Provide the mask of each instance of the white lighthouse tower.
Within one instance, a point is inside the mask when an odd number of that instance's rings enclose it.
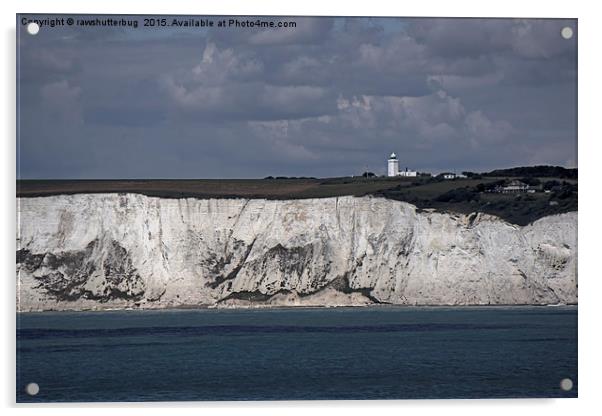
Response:
[[[399,168],[399,162],[395,153],[391,153],[391,154],[388,160],[388,176],[391,177],[398,176]]]

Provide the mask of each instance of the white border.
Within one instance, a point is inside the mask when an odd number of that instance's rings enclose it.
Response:
[[[406,413],[489,416],[528,412],[550,415],[587,414],[601,408],[600,398],[600,328],[598,299],[602,293],[602,275],[595,260],[600,245],[598,236],[602,189],[597,160],[602,154],[600,143],[600,67],[601,15],[594,2],[502,0],[496,2],[461,0],[426,0],[407,2],[375,0],[352,4],[348,1],[305,0],[295,3],[274,0],[250,1],[189,2],[178,0],[146,0],[143,7],[136,1],[106,0],[102,2],[21,0],[0,2],[3,40],[2,89],[4,96],[0,102],[2,107],[3,147],[2,182],[2,246],[0,252],[3,267],[2,306],[4,337],[2,344],[4,362],[1,382],[2,405],[10,408],[6,414],[42,412],[53,415],[81,415],[83,405],[55,406],[14,406],[15,364],[15,286],[14,282],[15,214],[15,13],[68,13],[192,14],[287,15],[351,15],[506,17],[559,17],[579,19],[579,142],[578,162],[580,172],[579,253],[579,273],[581,282],[579,296],[579,399],[547,400],[469,400],[352,402],[303,402],[167,403],[135,405],[85,405],[87,414],[105,416],[108,411],[115,415],[128,414],[163,415],[169,407],[183,414],[213,413],[218,414],[244,412],[248,415],[288,414],[297,415],[315,414],[322,415],[335,411],[355,416],[374,410],[378,415]]]

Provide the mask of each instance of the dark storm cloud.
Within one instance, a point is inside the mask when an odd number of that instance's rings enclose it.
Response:
[[[386,155],[394,150],[401,156],[400,165],[421,170],[481,170],[538,163],[576,166],[576,39],[566,40],[559,35],[562,27],[569,25],[577,32],[575,20],[291,18],[278,17],[267,20],[297,22],[297,28],[267,29],[207,29],[159,31],[155,28],[91,30],[56,28],[32,37],[19,28],[19,173],[22,178],[217,177],[260,177],[270,175],[323,176],[358,174],[367,168],[384,174]]]

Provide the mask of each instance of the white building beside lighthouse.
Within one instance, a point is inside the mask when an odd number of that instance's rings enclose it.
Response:
[[[407,167],[404,171],[399,171],[399,160],[394,152],[389,156],[388,163],[388,176],[391,177],[401,176],[404,177],[416,177],[418,172],[410,170],[409,171]]]

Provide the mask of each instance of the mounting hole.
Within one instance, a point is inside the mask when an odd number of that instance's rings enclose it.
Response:
[[[35,35],[39,32],[40,28],[40,27],[37,23],[33,22],[29,22],[26,27],[27,31],[30,35]]]
[[[567,26],[561,29],[561,36],[565,39],[571,39],[573,36],[573,32],[572,28]]]
[[[564,378],[566,379],[562,379],[560,383],[560,388],[564,391],[568,391],[572,390],[573,386],[573,383],[571,379],[569,378]]]
[[[38,394],[40,389],[38,384],[36,383],[30,383],[26,386],[25,390],[28,395],[33,396],[37,395]]]

